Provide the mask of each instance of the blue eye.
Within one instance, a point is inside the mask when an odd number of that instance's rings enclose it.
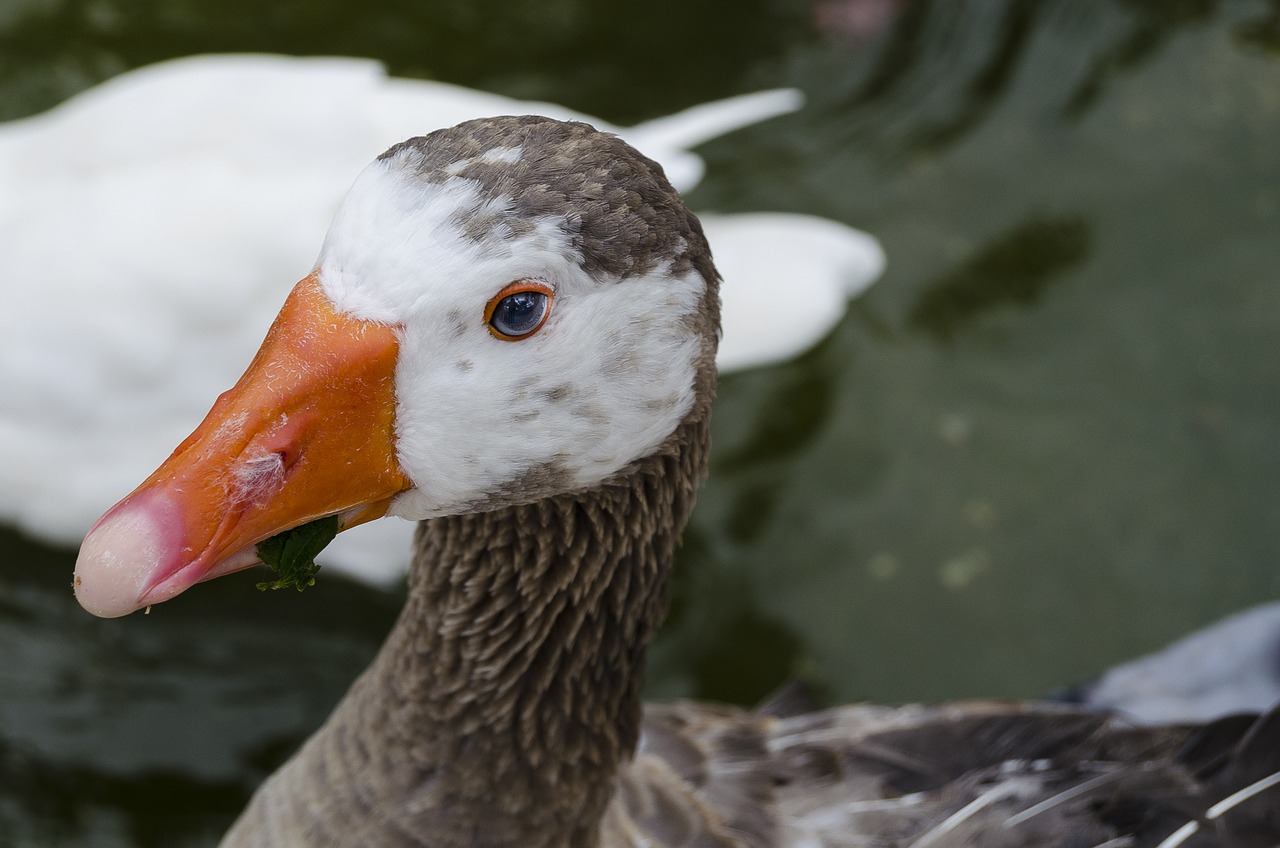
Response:
[[[539,330],[549,315],[553,296],[552,290],[546,285],[530,281],[519,281],[503,288],[489,303],[486,310],[487,322],[492,333],[498,338],[509,341],[519,340],[527,337]]]

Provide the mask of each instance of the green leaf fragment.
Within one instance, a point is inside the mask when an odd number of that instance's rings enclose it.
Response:
[[[294,587],[300,592],[315,584],[315,576],[321,567],[314,561],[316,557],[335,537],[339,528],[338,516],[329,516],[287,530],[256,545],[256,551],[260,559],[278,575],[278,580],[257,583],[257,588],[263,591]]]

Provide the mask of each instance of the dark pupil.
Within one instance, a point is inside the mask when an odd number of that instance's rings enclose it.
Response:
[[[538,326],[545,308],[546,295],[540,292],[530,291],[511,294],[499,301],[491,317],[491,324],[499,331],[507,335],[516,336],[531,332]]]

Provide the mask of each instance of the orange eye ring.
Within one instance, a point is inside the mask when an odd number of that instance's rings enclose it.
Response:
[[[485,307],[484,314],[485,325],[494,337],[504,341],[519,341],[527,338],[538,332],[549,318],[554,301],[555,292],[549,285],[533,280],[518,280],[505,286],[489,300]],[[541,295],[546,299],[540,316],[534,326],[519,333],[505,332],[494,324],[495,313],[503,302],[512,295],[535,293]]]

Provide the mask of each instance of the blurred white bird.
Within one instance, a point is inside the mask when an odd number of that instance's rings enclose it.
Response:
[[[0,126],[0,228],[6,248],[0,256],[0,467],[0,519],[49,542],[76,544],[102,510],[162,460],[158,446],[175,444],[201,420],[220,388],[231,384],[246,364],[292,283],[307,274],[330,218],[355,174],[390,143],[482,115],[533,113],[584,120],[617,133],[662,164],[675,187],[687,192],[702,177],[703,162],[690,148],[719,135],[798,108],[802,97],[793,90],[765,91],[701,105],[624,129],[555,104],[522,101],[442,83],[389,78],[377,61],[213,54],[169,61],[118,76],[42,114]],[[836,222],[799,214],[700,215],[725,280],[721,369],[752,367],[794,356],[824,336],[844,314],[847,301],[881,275],[885,257],[874,238]],[[401,576],[408,563],[410,522],[380,521],[342,535],[320,560],[359,579],[385,584]]]
[[[1131,720],[1147,724],[1207,722],[1235,713],[1263,711],[1280,702],[1280,602],[1271,602],[1231,615],[1154,652],[1109,669],[1098,678],[1061,695],[1065,699],[1099,709],[1119,712]]]

